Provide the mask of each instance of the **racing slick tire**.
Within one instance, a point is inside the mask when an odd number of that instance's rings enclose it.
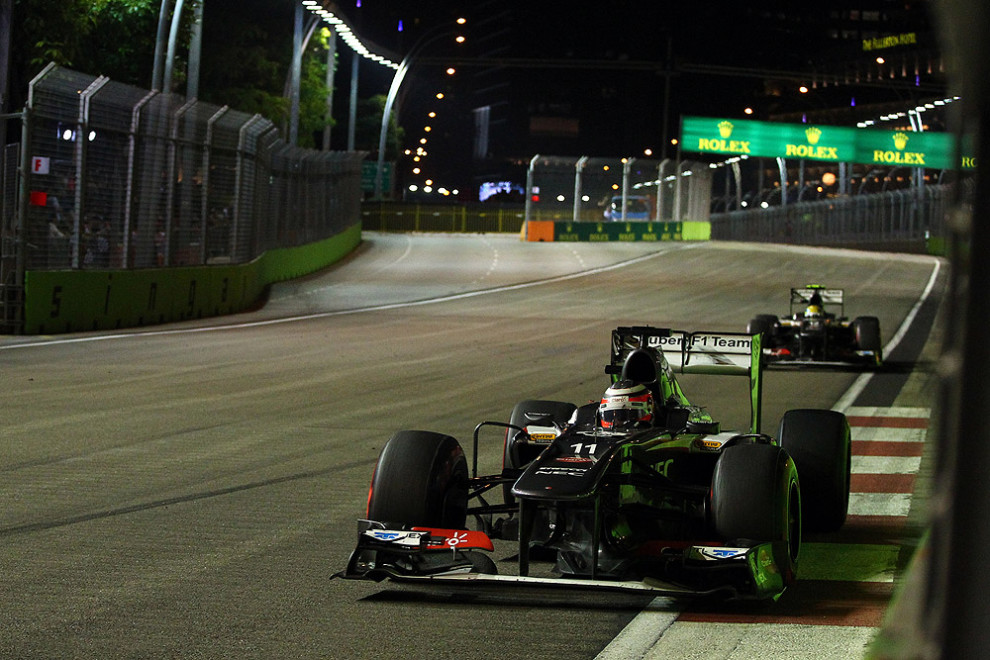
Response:
[[[468,493],[468,470],[464,451],[454,437],[432,432],[408,430],[395,433],[382,449],[373,475],[367,510],[368,519],[389,524],[460,529],[465,528]]]
[[[776,329],[779,323],[779,319],[776,315],[768,314],[759,314],[750,320],[747,326],[747,334],[763,334],[763,344],[765,347],[772,344]]]
[[[736,445],[726,448],[718,460],[712,477],[711,498],[711,512],[713,525],[718,536],[730,544],[743,544],[749,546],[767,542],[782,541],[786,543],[786,557],[777,557],[787,585],[795,578],[801,541],[801,488],[795,463],[785,450],[775,445],[754,443]]]
[[[879,318],[871,316],[860,316],[853,320],[851,325],[853,330],[854,340],[858,350],[865,351],[874,351],[878,357],[879,363],[882,349]]]
[[[515,405],[510,415],[509,424],[523,428],[532,423],[541,416],[549,416],[556,424],[563,426],[568,422],[576,409],[576,405],[565,402],[542,400],[523,400]],[[512,429],[507,429],[504,445],[503,470],[507,469],[516,470],[521,469],[530,463],[542,452],[545,447],[538,445],[529,445],[517,442],[515,437],[517,432]],[[502,488],[505,503],[511,503],[515,500],[511,494],[512,484],[508,484]]]
[[[548,416],[557,424],[561,426],[565,425],[571,417],[576,409],[574,404],[563,402],[539,400],[525,400],[516,404],[511,412],[509,424],[523,428],[532,423],[542,416]],[[545,446],[536,446],[515,442],[516,433],[511,428],[507,431],[504,448],[504,467],[514,468],[518,469],[524,467],[534,460],[543,450]]]
[[[490,556],[484,553],[473,551],[464,551],[463,554],[470,562],[472,567],[472,572],[493,575],[498,575],[497,566]]]
[[[806,530],[819,532],[829,532],[837,530],[844,524],[848,510],[850,479],[851,443],[848,423],[843,413],[827,410],[798,409],[785,412],[781,420],[778,436],[781,446],[794,458],[801,481],[803,498],[803,518]]]

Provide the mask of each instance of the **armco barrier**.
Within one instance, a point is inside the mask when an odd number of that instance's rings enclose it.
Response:
[[[709,240],[711,236],[711,223],[695,221],[673,222],[603,222],[599,223],[536,221],[529,221],[524,228],[524,238],[531,242],[568,241],[602,242],[617,241],[631,242],[640,241],[682,241]]]
[[[337,236],[304,246],[270,250],[257,259],[245,264],[142,269],[136,270],[86,270],[28,271],[26,275],[25,334],[47,334],[132,327],[236,313],[256,305],[268,285],[314,272],[339,260],[352,251],[361,241],[361,224],[356,224]]]

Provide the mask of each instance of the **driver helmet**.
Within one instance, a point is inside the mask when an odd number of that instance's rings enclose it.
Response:
[[[654,401],[651,392],[645,385],[629,380],[619,380],[611,385],[603,395],[599,408],[599,417],[602,428],[612,430],[631,427],[640,422],[649,422],[653,420],[654,410]]]
[[[823,314],[823,302],[822,297],[818,291],[815,291],[810,297],[808,306],[805,311],[805,317],[821,317]]]

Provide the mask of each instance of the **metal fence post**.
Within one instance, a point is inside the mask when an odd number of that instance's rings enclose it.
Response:
[[[536,153],[530,161],[527,172],[526,189],[524,201],[525,207],[525,212],[524,223],[528,224],[531,219],[533,187],[534,171],[536,163],[540,156]]]
[[[623,161],[622,196],[622,202],[621,221],[624,222],[627,220],[627,202],[629,187],[629,176],[632,164],[635,160],[635,158],[625,158]]]
[[[81,183],[87,180],[86,148],[89,140],[88,133],[90,101],[95,93],[110,81],[108,77],[100,76],[93,81],[79,96],[79,112],[74,139],[75,179],[77,183],[75,190],[75,222],[74,231],[76,238],[72,256],[72,268],[80,268],[80,256],[82,241],[81,224],[86,213],[85,188]]]
[[[572,219],[575,223],[581,220],[580,214],[581,210],[582,182],[582,174],[584,166],[588,159],[588,156],[581,156],[575,164],[574,194]]]

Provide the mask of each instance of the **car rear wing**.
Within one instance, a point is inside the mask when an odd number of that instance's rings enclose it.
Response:
[[[644,326],[620,327],[613,331],[612,352],[612,365],[618,365],[636,348],[656,349],[662,356],[668,368],[674,373],[748,376],[750,382],[751,406],[751,432],[759,434],[761,423],[762,382],[762,334],[751,335],[746,333],[701,331],[691,332]]]
[[[821,304],[825,306],[828,312],[828,306],[839,306],[839,311],[838,316],[843,316],[843,305],[844,293],[843,289],[829,289],[819,285],[811,285],[801,288],[791,288],[790,312],[792,315],[797,311],[802,311],[810,304],[813,297],[817,294],[821,300]]]

